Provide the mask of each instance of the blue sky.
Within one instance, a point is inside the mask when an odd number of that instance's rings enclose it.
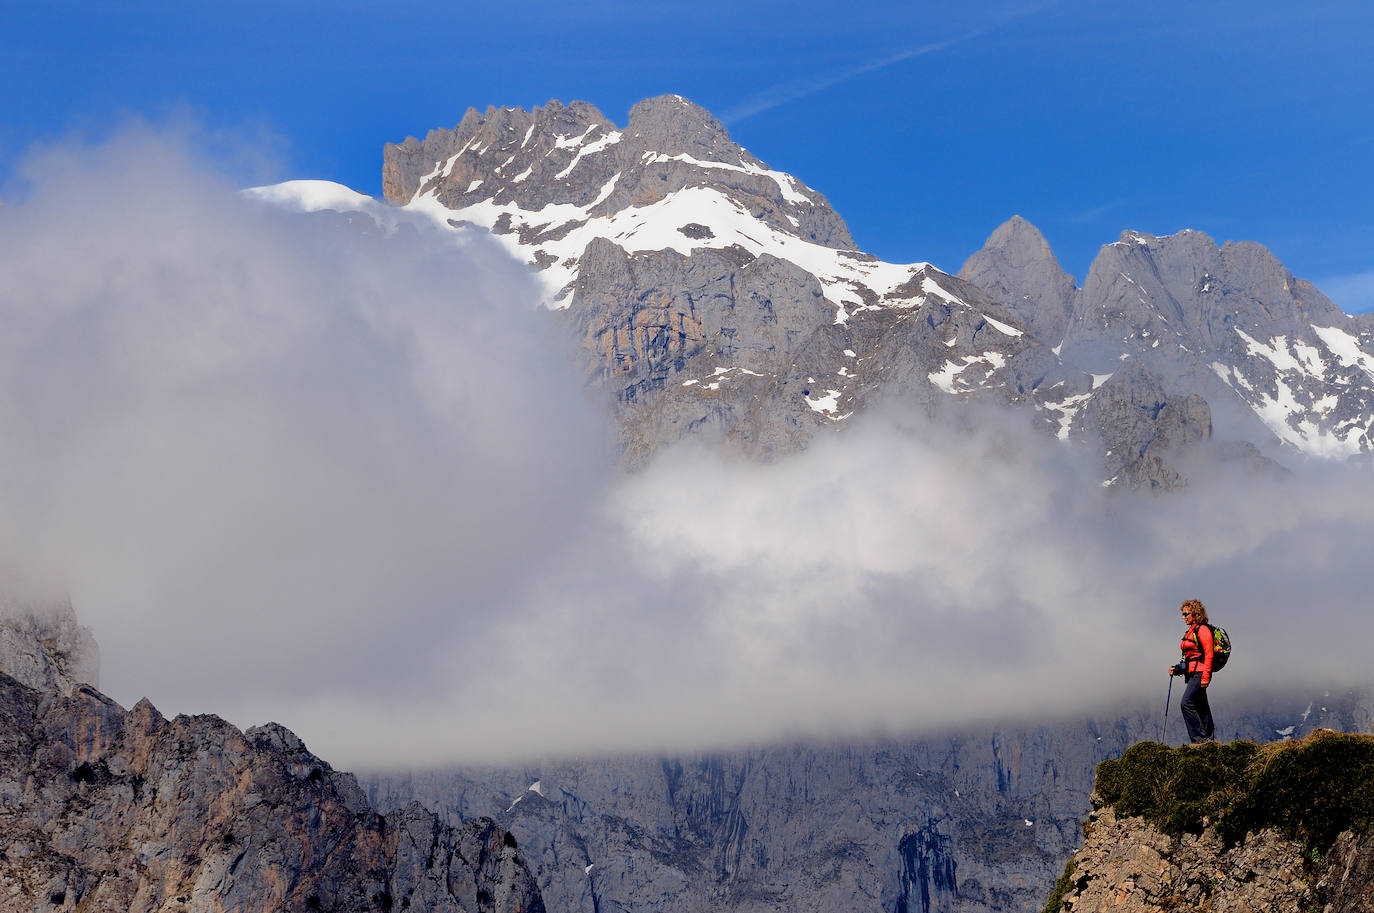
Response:
[[[205,151],[241,182],[323,177],[379,195],[382,144],[458,122],[466,108],[586,99],[619,124],[641,97],[675,91],[712,110],[750,152],[828,195],[863,248],[891,261],[927,260],[953,272],[1006,217],[1021,213],[1044,231],[1065,269],[1082,279],[1097,249],[1127,229],[1163,234],[1192,227],[1218,239],[1257,240],[1350,311],[1374,310],[1374,53],[1374,5],[1358,2],[1001,2],[713,2],[342,2],[326,3],[6,3],[0,19],[0,198],[22,194],[14,171],[35,142],[99,139],[128,118],[200,123]]]

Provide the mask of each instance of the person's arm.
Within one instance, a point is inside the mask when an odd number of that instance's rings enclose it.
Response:
[[[1214,654],[1214,643],[1211,628],[1207,625],[1199,625],[1197,631],[1202,653],[1199,669],[1201,675],[1200,686],[1205,689],[1209,685]]]

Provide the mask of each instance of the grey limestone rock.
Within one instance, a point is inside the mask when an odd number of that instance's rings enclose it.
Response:
[[[1139,364],[1113,375],[1095,394],[1085,410],[1084,422],[1100,436],[1109,480],[1121,480],[1131,487],[1170,490],[1186,485],[1184,477],[1168,462],[1169,458],[1211,437],[1212,430],[1210,410],[1205,400],[1195,394],[1171,397],[1165,394],[1160,379]]]
[[[1060,438],[1101,442],[1105,476],[1134,487],[1171,489],[1185,484],[1184,466],[1239,457],[1245,466],[1265,460],[1374,454],[1374,332],[1365,320],[1348,317],[1257,243],[1218,243],[1196,230],[1161,238],[1130,231],[1101,250],[1080,290],[1060,267],[1042,234],[1019,216],[1000,226],[954,278],[928,266],[883,264],[857,250],[842,220],[820,194],[752,157],[709,113],[679,96],[660,96],[635,104],[623,129],[586,103],[468,112],[456,127],[385,148],[387,198],[448,207],[456,220],[486,223],[555,288],[551,300],[583,343],[589,380],[615,401],[627,465],[635,466],[684,437],[703,437],[762,459],[793,452],[880,402],[897,401],[933,415],[967,416],[967,406],[994,403],[1024,412]],[[701,206],[672,209],[674,222],[638,235],[665,203],[689,197]],[[1125,461],[1113,441],[1151,449]],[[1128,420],[1123,429],[1103,429],[1102,418]],[[1181,431],[1205,424],[1214,430],[1205,436]]]
[[[1144,433],[1140,410],[1121,408],[1129,400],[1160,402],[1156,386],[1168,387],[1171,401],[1197,396],[1206,407],[1220,445],[1201,448],[1225,461],[1238,454],[1246,462],[1302,454],[1346,456],[1369,451],[1374,372],[1369,348],[1373,338],[1308,283],[1293,277],[1261,244],[1228,242],[1219,246],[1202,232],[1186,231],[1162,239],[1132,231],[1102,249],[1081,289],[1066,297],[1032,227],[1015,219],[999,229],[962,272],[987,290],[1026,307],[1038,297],[1071,304],[1061,343],[1038,388],[1037,406],[1060,419],[1062,433],[1101,436],[1110,476],[1131,485],[1170,488],[1182,483],[1177,461],[1139,452],[1139,463],[1129,472],[1116,442],[1168,439],[1169,428]],[[1129,425],[1115,431],[1103,428],[1102,417],[1127,420]],[[1172,442],[1187,449],[1206,437]],[[1165,408],[1156,415],[1170,420],[1177,413]],[[1139,391],[1122,390],[1136,381],[1145,384]],[[1099,395],[1112,402],[1088,406]],[[1019,314],[1028,327],[1034,316]]]
[[[1127,355],[1146,365],[1154,373],[1207,399],[1225,435],[1264,444],[1276,435],[1294,445],[1343,429],[1349,437],[1348,420],[1368,408],[1374,377],[1332,348],[1347,336],[1359,347],[1351,320],[1308,284],[1295,279],[1272,254],[1258,244],[1229,242],[1219,247],[1201,232],[1187,231],[1163,239],[1127,231],[1116,244],[1105,246],[1091,268],[1074,313],[1063,353],[1065,360],[1104,373],[1115,369],[1111,362]],[[1295,407],[1279,420],[1279,412],[1291,394]],[[1257,427],[1261,415],[1269,421],[1269,436]],[[1336,397],[1334,409],[1326,400],[1327,395]]]
[[[1059,909],[1067,913],[1143,913],[1165,909],[1205,909],[1225,913],[1247,913],[1258,910],[1304,910],[1314,902],[1314,894],[1306,879],[1305,848],[1268,830],[1253,833],[1239,846],[1227,849],[1213,831],[1171,839],[1138,818],[1119,818],[1110,807],[1096,809],[1085,822],[1086,844],[1075,853],[1071,888],[1063,896]]]
[[[1065,889],[1058,903],[1046,908],[1058,913],[1141,913],[1179,909],[1240,913],[1262,910],[1316,910],[1367,913],[1374,910],[1374,841],[1368,832],[1344,831],[1323,855],[1268,828],[1251,832],[1237,845],[1226,847],[1213,828],[1170,838],[1142,819],[1123,816],[1094,795],[1094,809],[1084,824],[1085,844],[1074,853],[1062,883]]]
[[[1325,857],[1322,871],[1317,881],[1316,892],[1327,902],[1322,913],[1374,913],[1374,831],[1357,832],[1348,831],[1341,834]]]
[[[607,195],[590,212],[599,215],[654,202],[684,188],[704,184],[723,190],[759,222],[829,247],[855,250],[848,228],[821,195],[786,176],[771,177],[762,163],[733,142],[724,127],[703,109],[676,95],[643,100],[632,108],[627,126],[621,131],[592,106],[578,101],[565,106],[554,100],[532,111],[490,108],[482,115],[471,108],[453,130],[432,130],[423,142],[413,139],[384,146],[384,194],[395,203],[407,203],[418,193],[429,192],[446,207],[457,209],[487,199],[536,212],[552,204],[587,205],[614,181]],[[791,183],[787,193],[779,181]]]
[[[1030,223],[1019,216],[1015,216],[992,233],[982,249],[969,258],[959,272],[959,277],[981,288],[1002,302],[1030,332],[1048,345],[1055,345],[1064,338],[1077,293],[1073,277],[1063,271],[1043,235]]]
[[[66,693],[36,690],[0,673],[0,908],[18,913],[75,909],[92,913],[349,910],[501,911],[543,913],[543,901],[511,837],[489,819],[476,819],[450,829],[419,807],[382,816],[370,807],[354,779],[310,754],[293,734],[274,723],[244,733],[212,715],[165,719],[145,700],[128,712],[87,685]]]
[[[770,257],[744,258],[706,248],[687,258],[673,251],[632,256],[607,240],[596,240],[587,249],[570,316],[586,350],[594,356],[595,381],[615,391],[624,447],[631,464],[645,459],[659,447],[691,434],[711,433],[757,455],[796,450],[822,421],[804,402],[803,384],[784,390],[797,354],[834,315],[814,277],[791,263]],[[782,422],[786,429],[769,431],[774,422]]]
[[[69,600],[34,601],[0,597],[0,671],[35,689],[70,693],[81,684],[99,685],[99,650],[89,629],[79,624]]]

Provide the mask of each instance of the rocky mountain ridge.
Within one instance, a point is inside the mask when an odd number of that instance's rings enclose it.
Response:
[[[1042,234],[1018,216],[997,229],[954,277],[925,263],[887,264],[857,250],[844,222],[820,194],[746,153],[708,112],[677,96],[662,96],[636,104],[622,130],[587,103],[467,112],[457,127],[384,147],[384,186],[389,202],[455,229],[477,226],[490,232],[541,278],[549,306],[562,310],[584,344],[589,379],[614,395],[626,454],[633,465],[683,437],[706,435],[759,458],[787,453],[881,402],[899,401],[930,413],[958,410],[964,401],[995,402],[1026,413],[1051,435],[1086,442],[1101,454],[1106,483],[1171,488],[1185,483],[1176,458],[1194,451],[1261,467],[1267,458],[1366,458],[1374,448],[1374,320],[1347,315],[1256,243],[1217,243],[1195,230],[1161,238],[1129,231],[1101,250],[1081,288],[1061,269]]]
[[[242,732],[215,716],[162,717],[145,699],[127,712],[91,686],[66,678],[60,688],[33,688],[8,673],[44,669],[38,683],[48,683],[56,667],[66,675],[68,652],[42,620],[13,625],[0,663],[0,909],[14,913],[79,910],[85,913],[209,913],[213,911],[438,911],[543,913],[543,901],[512,836],[485,817],[447,828],[417,803],[381,815],[369,805],[353,775],[336,771],[309,752],[296,736],[275,723]],[[14,649],[24,633],[41,635],[21,649]]]
[[[1158,711],[1141,708],[1114,718],[1047,721],[843,745],[787,744],[713,755],[557,759],[520,765],[367,774],[360,782],[378,808],[397,808],[418,800],[451,823],[487,815],[517,835],[550,908],[589,913],[651,909],[684,913],[721,909],[744,911],[950,911],[1037,910],[1081,838],[1097,765],[1160,733]],[[1301,737],[1321,726],[1355,732],[1374,728],[1374,705],[1367,694],[1324,697],[1310,705],[1294,698],[1253,699],[1228,711],[1228,732],[1259,742]]]

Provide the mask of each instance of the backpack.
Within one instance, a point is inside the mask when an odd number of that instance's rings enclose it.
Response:
[[[1232,650],[1231,640],[1225,629],[1215,625],[1207,624],[1213,635],[1214,649],[1211,671],[1216,672],[1223,668],[1229,660]],[[1202,652],[1199,636],[1194,631],[1194,636],[1198,643],[1199,654]]]

